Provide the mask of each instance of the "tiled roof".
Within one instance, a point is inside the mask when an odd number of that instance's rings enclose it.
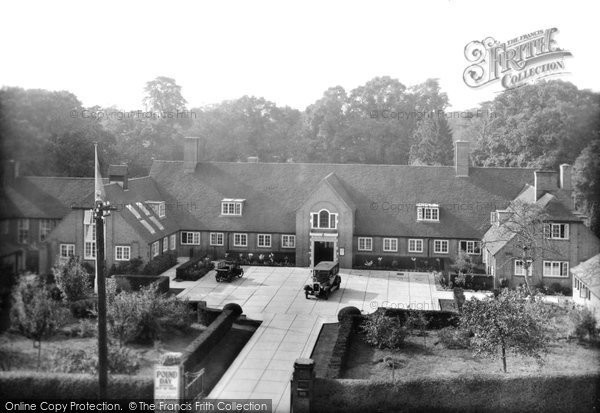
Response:
[[[585,283],[592,293],[599,297],[600,297],[600,254],[598,254],[584,262],[572,268],[571,267],[571,272],[578,278]]]
[[[356,207],[355,234],[362,235],[480,238],[489,226],[489,211],[506,207],[520,192],[525,184],[533,181],[533,169],[519,168],[471,168],[469,176],[457,178],[453,167],[386,165],[277,163],[240,163],[214,162],[198,163],[194,173],[185,173],[182,161],[154,161],[150,173],[162,191],[168,192],[175,201],[190,206],[190,212],[197,219],[198,230],[295,232],[295,211],[324,178],[338,189],[343,188],[342,198],[348,198]],[[416,203],[440,203],[440,223],[416,222]],[[220,203],[223,198],[246,198],[242,217],[220,216]]]
[[[72,205],[79,205],[94,189],[94,178],[52,177],[18,177],[14,182],[0,190],[0,218],[38,218],[61,219],[69,213]]]
[[[546,193],[539,198],[535,203],[543,209],[544,213],[548,215],[548,220],[559,221],[581,222],[583,220],[568,209],[564,203],[568,200],[558,190],[556,194]],[[484,242],[486,247],[493,256],[504,247],[516,234],[502,225],[499,226],[493,225],[488,230],[483,237]],[[528,184],[523,190],[514,200],[517,201],[532,203],[535,195],[535,188]]]
[[[124,190],[117,182],[105,186],[106,198],[117,210],[111,213],[120,214],[123,218],[146,242],[150,243],[179,230],[185,224],[190,225],[189,221],[193,219],[186,210],[172,207],[159,190],[152,178],[148,177],[129,179],[128,189]],[[146,201],[165,201],[165,216],[161,219]],[[93,201],[93,194],[89,194],[87,201],[90,205]]]

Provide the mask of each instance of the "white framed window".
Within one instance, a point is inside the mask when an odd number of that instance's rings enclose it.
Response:
[[[199,245],[200,243],[200,232],[192,231],[182,231],[181,234],[181,244],[184,245]]]
[[[131,247],[129,246],[115,246],[115,260],[118,261],[129,261],[131,258]]]
[[[386,252],[397,252],[398,250],[398,239],[396,238],[384,238],[383,241],[383,251]]]
[[[39,238],[40,242],[44,242],[46,239],[48,235],[52,230],[54,227],[54,221],[49,219],[42,219],[40,220],[39,221]]]
[[[60,244],[60,248],[59,255],[60,259],[67,259],[75,255],[75,244]]]
[[[439,204],[417,204],[417,221],[432,221],[439,222]]]
[[[224,244],[224,233],[216,232],[212,232],[214,233],[210,233],[210,245],[213,246],[223,246]]]
[[[243,208],[243,200],[239,199],[223,199],[221,203],[221,214],[226,215],[241,216]]]
[[[423,240],[421,239],[409,239],[408,242],[408,252],[417,253],[422,253],[423,251]]]
[[[525,276],[525,270],[524,261],[519,259],[516,259],[514,263],[514,275],[519,276]],[[527,275],[528,277],[532,276],[533,265],[531,260],[527,260],[528,266],[527,271]]]
[[[176,234],[172,234],[171,236],[170,234],[170,248],[171,250],[175,250],[176,248]]]
[[[29,219],[19,219],[17,225],[17,230],[18,243],[21,244],[27,244],[29,240]]]
[[[269,234],[257,234],[257,246],[263,248],[270,248],[271,246],[271,235]]]
[[[481,242],[479,241],[461,240],[459,243],[459,251],[464,251],[469,254],[474,255],[481,255]]]
[[[295,243],[296,239],[295,235],[282,235],[281,241],[282,247],[283,248],[295,248]]]
[[[96,259],[96,226],[94,221],[90,224],[84,224],[84,259]]]
[[[160,218],[164,218],[166,215],[166,206],[164,201],[146,201],[147,205],[150,206],[154,213]]]
[[[569,276],[569,265],[568,261],[543,261],[543,277],[558,277],[565,278]]]
[[[155,242],[151,244],[151,251],[152,257],[155,257],[159,255],[160,251],[160,245],[159,241],[155,241]]]
[[[494,225],[495,224],[498,222],[498,216],[496,211],[492,211],[491,213],[490,211],[490,224]]]
[[[169,241],[168,237],[164,237],[162,241],[162,251],[164,252],[168,251],[169,245]]]
[[[338,221],[338,213],[330,213],[327,209],[323,209],[318,212],[311,213],[311,229],[337,229]]]
[[[569,224],[565,223],[552,223],[550,224],[545,224],[544,229],[545,237],[551,239],[556,239],[569,240]]]
[[[243,233],[234,233],[234,241],[233,243],[235,247],[247,247],[248,243],[248,238],[247,234]]]
[[[449,249],[449,241],[447,240],[434,240],[434,253],[443,254],[444,254],[448,253]]]
[[[358,240],[358,250],[361,251],[372,251],[372,238],[370,237],[359,237]]]

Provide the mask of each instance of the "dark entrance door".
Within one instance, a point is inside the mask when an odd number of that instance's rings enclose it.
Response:
[[[322,261],[332,261],[334,260],[333,256],[334,244],[333,242],[315,241],[314,244],[314,265],[316,265]]]

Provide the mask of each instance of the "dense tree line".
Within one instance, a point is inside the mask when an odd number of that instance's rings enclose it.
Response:
[[[561,81],[542,82],[506,91],[457,118],[445,116],[450,101],[434,78],[411,88],[390,77],[377,77],[350,91],[338,86],[327,89],[321,97],[303,111],[288,107],[281,107],[263,98],[247,96],[213,105],[188,109],[180,87],[172,78],[159,77],[146,84],[142,111],[136,113],[120,112],[118,108],[84,107],[73,93],[13,88],[0,88],[0,131],[2,158],[20,159],[24,174],[88,176],[93,172],[93,142],[99,143],[101,164],[105,170],[109,163],[126,162],[133,176],[147,174],[153,159],[183,159],[182,137],[199,136],[204,138],[205,159],[224,161],[243,161],[249,156],[257,156],[265,162],[316,162],[435,165],[450,165],[453,159],[452,140],[471,140],[473,163],[480,166],[536,167],[556,170],[561,163],[574,164],[576,191],[582,200],[582,208],[594,216],[598,216],[600,131],[600,94],[578,88],[570,83]],[[595,217],[593,225],[598,234],[598,221]]]

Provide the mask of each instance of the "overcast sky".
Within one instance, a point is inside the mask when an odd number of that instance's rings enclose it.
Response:
[[[388,75],[409,86],[438,77],[455,110],[470,108],[483,101],[492,99],[502,89],[498,83],[479,89],[471,89],[461,80],[467,63],[463,53],[466,43],[490,36],[502,41],[541,29],[556,27],[560,31],[555,37],[558,46],[574,54],[565,62],[568,73],[559,77],[580,87],[600,91],[597,21],[600,11],[600,1],[411,1],[254,1],[103,1],[92,2],[72,1],[5,1],[0,4],[0,85],[71,91],[86,105],[116,106],[128,110],[142,109],[143,88],[146,82],[160,75],[175,78],[191,108],[248,95],[261,96],[278,104],[303,109],[319,98],[328,87],[341,85],[348,91],[377,76]]]

